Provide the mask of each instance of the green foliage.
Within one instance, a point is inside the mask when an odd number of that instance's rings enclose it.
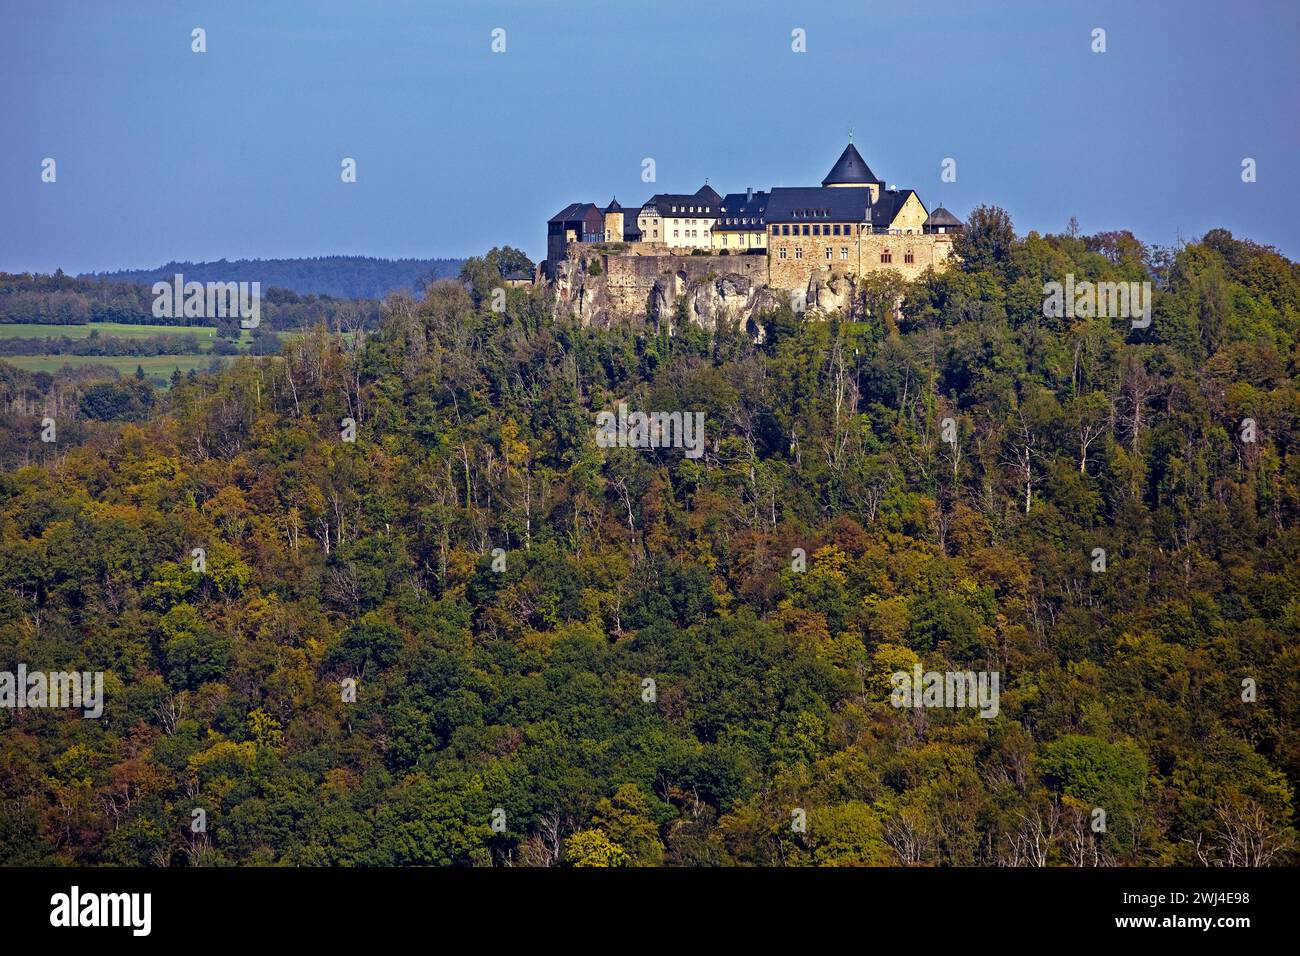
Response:
[[[784,306],[759,317],[761,342],[730,322],[703,329],[683,310],[649,327],[585,327],[552,318],[544,290],[508,289],[504,312],[491,307],[503,275],[532,265],[507,248],[466,262],[462,278],[385,302],[383,325],[347,336],[318,327],[227,366],[175,376],[165,393],[134,377],[114,382],[0,370],[0,661],[106,672],[106,716],[0,710],[0,863],[124,865],[1271,865],[1295,863],[1300,636],[1300,284],[1295,263],[1220,230],[1177,250],[1149,250],[1128,233],[1017,237],[1000,209],[972,215],[959,268],[911,283],[884,272],[863,285],[858,318],[807,321]],[[1069,272],[1089,280],[1154,282],[1153,326],[1042,315],[1041,284]],[[705,417],[705,452],[597,448],[593,416],[624,401],[633,409],[700,411]],[[999,673],[1000,709],[891,707],[892,675],[914,669]],[[39,441],[44,408],[58,409],[58,443]],[[193,808],[207,811],[207,833],[190,831]],[[341,419],[357,422],[356,443],[339,440]],[[941,439],[944,418],[956,425],[957,447]]]

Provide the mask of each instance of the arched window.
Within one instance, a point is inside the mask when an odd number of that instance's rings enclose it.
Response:
[[[885,249],[880,256],[880,262],[883,264],[888,264],[892,262],[892,255],[890,249]]]

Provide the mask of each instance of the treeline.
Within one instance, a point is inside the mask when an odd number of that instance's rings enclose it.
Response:
[[[153,298],[149,287],[130,282],[71,277],[60,270],[53,275],[0,273],[0,322],[82,325],[94,322],[141,323],[168,325],[187,325],[193,322],[184,318],[156,319],[151,315]]]
[[[733,326],[590,329],[552,319],[543,291],[510,290],[502,313],[472,284],[438,283],[419,299],[391,298],[381,329],[347,338],[316,330],[271,359],[240,358],[226,371],[185,376],[150,406],[138,382],[67,382],[0,369],[0,669],[104,669],[109,693],[103,720],[47,710],[0,710],[0,862],[149,865],[1294,865],[1300,704],[1300,275],[1282,255],[1218,230],[1177,250],[1150,250],[1130,236],[1016,236],[1001,210],[979,209],[961,241],[962,268],[910,284],[883,274],[846,318],[766,314],[761,345]],[[593,440],[595,414],[625,401],[631,409],[704,412],[705,453],[601,448]],[[1065,277],[1153,282],[1153,322],[1044,316],[1042,285]],[[892,706],[893,674],[915,668],[999,674],[999,712]],[[59,421],[58,443],[39,441],[42,417]]]
[[[142,356],[196,354],[202,351],[197,334],[164,334],[141,337],[128,337],[97,334],[99,330],[92,330],[90,335],[80,338],[72,338],[67,336],[0,338],[0,356],[11,355]]]
[[[462,259],[385,259],[361,256],[325,256],[306,258],[264,259],[205,262],[170,262],[156,269],[119,271],[95,274],[97,278],[150,285],[157,281],[171,281],[175,274],[182,273],[187,281],[260,282],[264,290],[272,286],[301,294],[344,299],[381,299],[393,292],[413,292],[423,289],[428,282],[455,277],[463,265]]]
[[[58,272],[53,275],[0,273],[0,322],[83,325],[93,321],[166,326],[215,325],[221,337],[238,338],[241,318],[236,315],[217,318],[154,317],[152,285],[104,279],[71,277]],[[284,288],[262,286],[260,322],[268,330],[292,331],[320,325],[332,329],[375,328],[382,314],[380,302],[303,294]],[[185,274],[186,281],[204,281]]]

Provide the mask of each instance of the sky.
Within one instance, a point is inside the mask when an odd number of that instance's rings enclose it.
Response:
[[[120,0],[4,0],[0,5],[0,271],[80,272],[157,266],[172,261],[355,254],[385,257],[462,257],[507,244],[543,257],[546,220],[572,201],[637,206],[656,192],[694,192],[706,180],[720,192],[819,184],[851,136],[877,176],[963,218],[981,202],[1008,209],[1018,231],[1062,232],[1073,215],[1085,233],[1127,228],[1148,244],[1173,245],[1217,226],[1300,257],[1300,110],[1300,4],[1294,0],[891,0],[652,0]],[[193,29],[206,30],[206,53],[192,52]],[[341,163],[356,160],[356,183],[342,182]],[[956,182],[941,180],[945,159],[955,160]],[[46,158],[55,159],[55,182],[41,181]],[[1254,159],[1256,182],[1241,181],[1246,158]],[[1092,52],[1097,28],[1105,30],[1105,53]],[[655,182],[641,180],[646,159],[654,159]],[[806,52],[795,52],[794,30],[804,30]],[[504,31],[504,53],[491,49],[497,29]]]

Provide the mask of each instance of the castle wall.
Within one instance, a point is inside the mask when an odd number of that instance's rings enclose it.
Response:
[[[606,242],[622,242],[624,234],[624,212],[605,212],[604,217],[604,237]]]
[[[875,271],[895,269],[906,279],[918,278],[929,265],[942,270],[951,254],[953,235],[897,235],[872,233],[858,236],[769,236],[768,262],[770,266],[769,285],[779,289],[805,289],[814,275],[829,278],[841,275],[863,275]],[[889,253],[890,262],[881,262],[881,256]],[[910,250],[913,262],[905,261]],[[781,248],[785,248],[785,258],[781,258]],[[829,248],[832,257],[825,255]]]

